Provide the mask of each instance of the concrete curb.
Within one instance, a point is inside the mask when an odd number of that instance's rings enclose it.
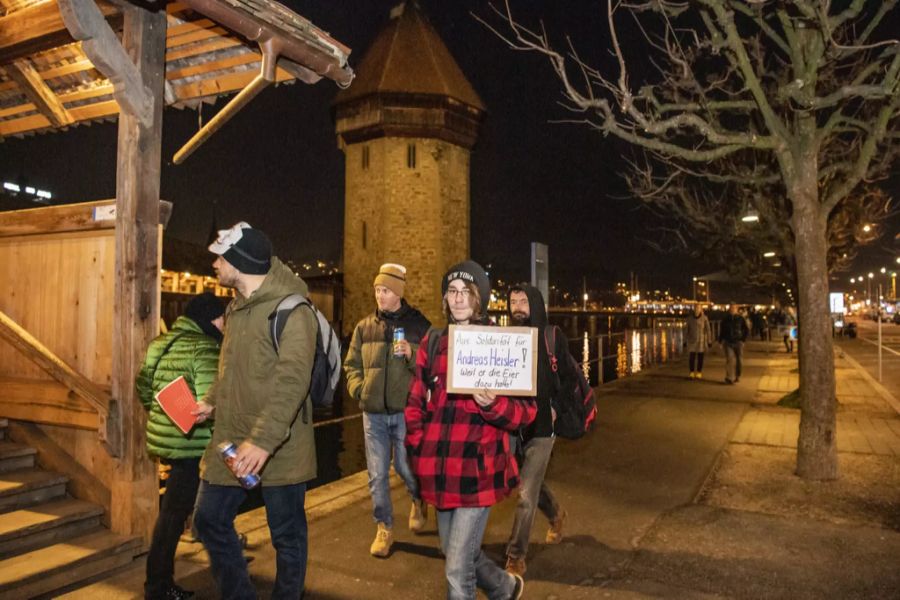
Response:
[[[859,363],[848,354],[846,350],[840,349],[840,356],[846,360],[853,367],[870,383],[878,394],[900,415],[900,401],[888,390],[880,383]]]

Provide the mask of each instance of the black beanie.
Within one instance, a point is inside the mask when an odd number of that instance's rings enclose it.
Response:
[[[221,256],[241,273],[255,275],[263,275],[267,274],[271,266],[272,246],[271,241],[261,230],[253,228],[245,222],[241,222],[226,230],[220,230],[218,239],[208,247],[210,251]]]
[[[223,315],[225,311],[225,306],[223,302],[220,298],[209,292],[205,292],[196,296],[189,301],[185,308],[184,315],[194,321],[203,331],[207,335],[221,341],[222,337],[222,332],[211,322]]]
[[[442,296],[446,295],[450,281],[458,279],[465,281],[468,283],[474,283],[478,289],[481,297],[482,317],[487,316],[487,309],[490,302],[491,284],[488,276],[484,269],[477,263],[471,260],[467,260],[452,266],[445,275],[442,281]]]

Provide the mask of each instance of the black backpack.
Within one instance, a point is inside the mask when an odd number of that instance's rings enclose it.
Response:
[[[341,351],[340,342],[331,325],[320,311],[305,297],[299,294],[291,294],[280,301],[273,312],[268,316],[270,337],[276,354],[279,350],[281,336],[290,314],[299,306],[305,306],[313,312],[318,324],[315,355],[310,386],[310,394],[314,408],[329,408],[333,405],[334,395],[340,378],[341,364]],[[304,412],[304,422],[308,421]]]
[[[561,389],[562,385],[559,375],[559,368],[558,359],[554,354],[557,326],[546,326],[544,330],[544,340],[552,370],[556,378],[556,389],[560,392],[556,397],[557,418],[554,424],[554,432],[560,437],[573,440],[581,438],[592,426],[597,414],[596,403],[593,390],[585,376],[582,369],[567,350],[563,359],[567,362],[569,369],[576,374],[574,385],[572,389]]]

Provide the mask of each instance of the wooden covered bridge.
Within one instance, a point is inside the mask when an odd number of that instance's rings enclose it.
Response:
[[[231,116],[269,84],[299,81],[311,84],[327,77],[341,86],[349,85],[354,74],[347,65],[348,49],[302,17],[271,0],[182,0],[175,2],[141,0],[0,0],[0,138],[54,132],[98,120],[119,119],[115,200],[0,213],[0,598],[24,598],[47,594],[125,565],[146,549],[158,509],[157,473],[145,450],[143,411],[134,396],[133,382],[146,346],[158,333],[161,230],[172,207],[159,199],[163,107],[192,107],[228,94],[236,94],[174,157],[180,163]]]

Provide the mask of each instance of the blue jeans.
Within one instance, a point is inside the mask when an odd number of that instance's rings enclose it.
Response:
[[[373,514],[375,522],[383,523],[389,528],[393,526],[393,512],[389,482],[392,448],[394,469],[404,482],[412,499],[419,499],[418,483],[410,468],[404,443],[406,432],[404,413],[384,414],[364,412],[363,418],[365,445],[369,488],[373,503]]]
[[[476,596],[476,586],[484,590],[490,600],[507,600],[515,589],[515,579],[485,555],[481,547],[483,537],[491,507],[474,507],[436,511],[441,547],[445,557],[445,572],[448,584],[447,600],[474,600]]]
[[[533,524],[536,509],[540,509],[549,521],[553,522],[559,517],[560,507],[555,497],[544,480],[555,439],[551,437],[538,437],[530,440],[524,444],[523,460],[520,466],[520,483],[514,523],[507,546],[506,553],[509,558],[525,559],[528,551],[530,534]]]
[[[247,493],[242,487],[213,485],[203,479],[200,485],[195,521],[200,538],[209,555],[213,574],[222,599],[255,599],[257,595],[249,576],[240,541],[234,527],[234,518]],[[304,503],[306,483],[281,486],[262,486],[262,493],[271,537],[276,553],[276,576],[271,598],[296,600],[302,596],[304,590],[308,548],[308,534]]]

